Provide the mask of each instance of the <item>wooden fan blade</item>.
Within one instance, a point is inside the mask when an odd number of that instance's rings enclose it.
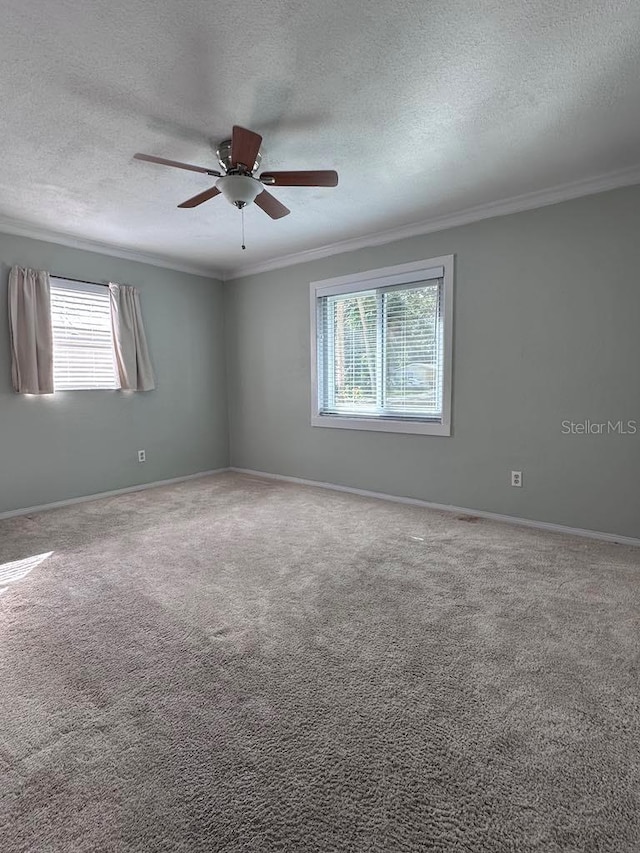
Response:
[[[172,167],[173,167],[218,177],[222,174],[215,170],[208,169],[204,167],[197,166],[141,153],[137,153],[133,155],[134,159]]]
[[[197,206],[220,194],[220,192],[215,186],[202,192],[182,203],[177,207],[182,208],[192,208]]]
[[[279,219],[289,214],[290,210],[272,195],[264,189],[255,199],[255,203],[266,213],[273,219]]]
[[[268,185],[277,186],[304,186],[335,187],[338,183],[338,175],[336,171],[330,170],[317,170],[315,171],[289,171],[265,172],[260,175],[260,180]]]
[[[252,172],[258,155],[262,141],[262,137],[258,134],[239,126],[233,126],[232,133],[231,156],[231,165],[234,167],[241,165]]]

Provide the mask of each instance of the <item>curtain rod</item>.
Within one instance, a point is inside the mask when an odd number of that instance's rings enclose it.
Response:
[[[66,276],[59,275],[54,273],[50,273],[50,278],[56,278],[73,282],[78,283],[85,283],[94,285],[98,286],[109,287],[109,283],[103,283],[92,281],[82,280]]]

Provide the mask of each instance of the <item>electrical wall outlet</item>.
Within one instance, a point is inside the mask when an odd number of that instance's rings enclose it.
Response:
[[[511,471],[511,487],[523,487],[523,477],[521,471]]]
[[[138,453],[138,462],[141,463],[146,462],[146,454],[145,450],[139,450]]]

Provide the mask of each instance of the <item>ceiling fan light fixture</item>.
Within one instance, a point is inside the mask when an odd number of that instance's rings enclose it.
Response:
[[[216,186],[229,202],[240,209],[248,204],[252,203],[260,192],[262,192],[263,187],[258,180],[246,175],[228,175],[220,178],[216,183]]]

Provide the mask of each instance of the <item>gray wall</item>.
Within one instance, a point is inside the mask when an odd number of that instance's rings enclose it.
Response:
[[[230,410],[231,464],[237,466],[640,538],[640,188],[633,187],[359,251],[226,283],[227,362]],[[418,436],[310,427],[309,281],[450,253],[456,255],[453,437]],[[638,435],[562,435],[562,420],[639,420]],[[511,468],[524,471],[524,488],[509,485]]]
[[[218,468],[229,464],[223,336],[223,298],[221,282],[134,262],[18,237],[0,235],[0,512]],[[9,267],[14,264],[48,270],[60,275],[100,282],[114,281],[134,285],[140,289],[143,314],[157,381],[157,390],[146,393],[95,391],[64,392],[42,397],[17,396],[11,389],[7,309],[7,283]],[[137,449],[146,449],[147,463],[137,463]]]

